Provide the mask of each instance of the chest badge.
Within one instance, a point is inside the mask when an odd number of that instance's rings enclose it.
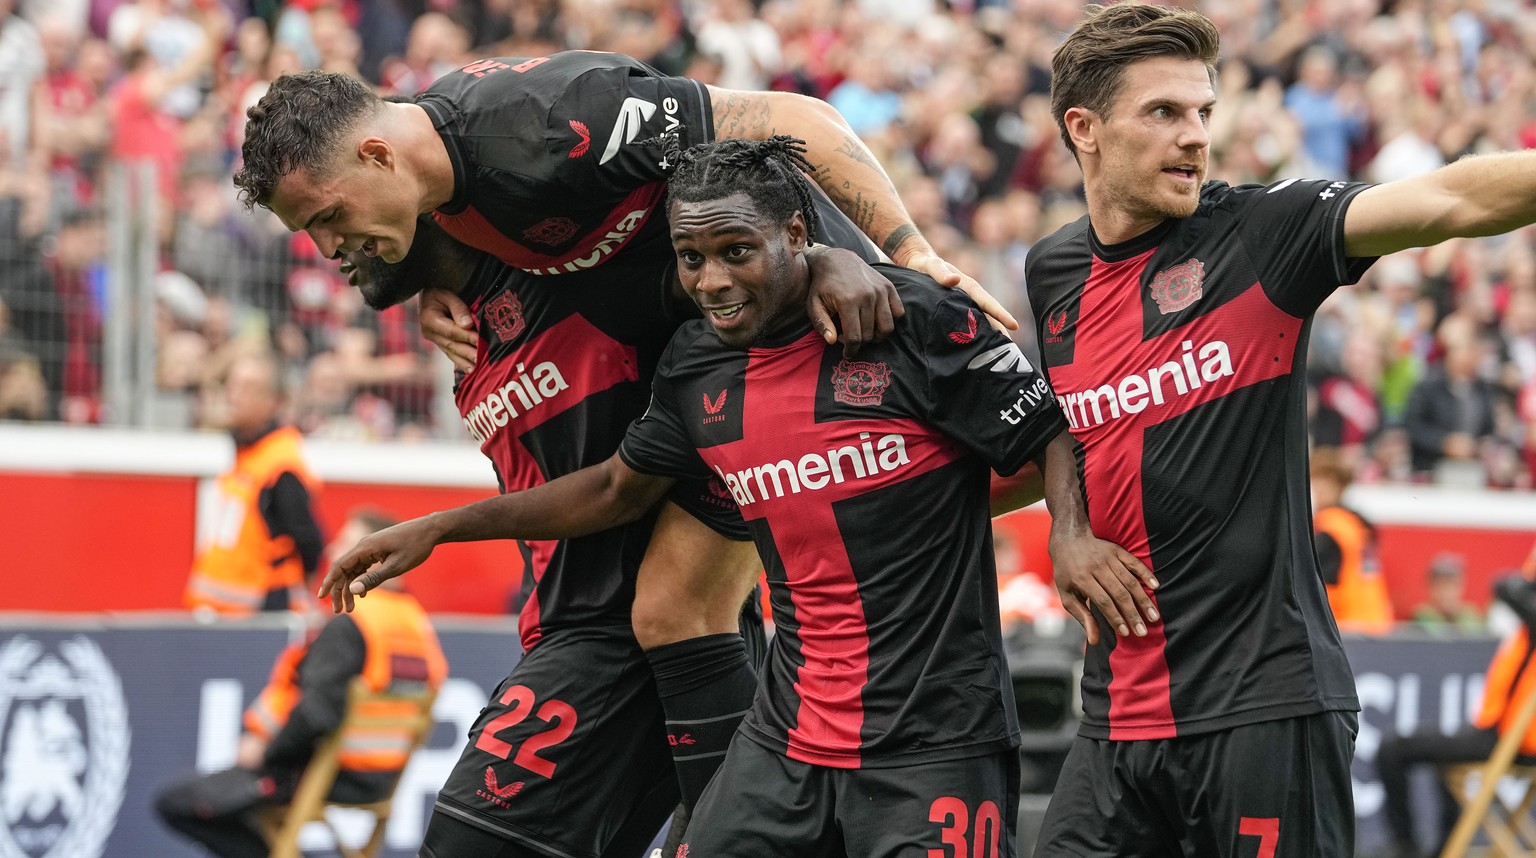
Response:
[[[1185,309],[1197,301],[1202,295],[1202,288],[1204,265],[1199,259],[1191,258],[1186,262],[1158,273],[1155,277],[1151,286],[1151,295],[1158,305],[1161,313],[1165,315]]]
[[[484,316],[502,342],[512,341],[524,330],[525,324],[521,304],[516,294],[508,292],[497,296],[485,307]]]
[[[879,405],[890,382],[890,373],[887,364],[883,362],[853,361],[844,359],[836,365],[832,378],[835,400],[846,404],[862,406]]]

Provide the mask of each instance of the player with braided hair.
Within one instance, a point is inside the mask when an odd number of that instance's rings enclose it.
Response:
[[[749,194],[763,216],[778,221],[787,221],[795,211],[803,212],[809,236],[819,235],[820,218],[807,176],[816,168],[806,159],[805,141],[786,135],[775,135],[763,141],[725,140],[708,149],[692,149],[681,154],[678,168],[668,183],[668,201],[691,202],[718,198],[738,189]]]
[[[681,479],[719,478],[731,493],[764,561],[776,627],[753,705],[694,812],[680,855],[908,856],[930,850],[1012,857],[1018,783],[1018,724],[1001,638],[990,530],[989,470],[1009,475],[1032,461],[1044,472],[1054,557],[1092,558],[1117,586],[1146,573],[1128,553],[1081,530],[1081,492],[1065,421],[1047,385],[1014,344],[984,323],[975,302],[919,273],[883,264],[908,310],[891,336],[850,360],[816,334],[804,307],[809,281],[806,164],[794,139],[719,142],[687,150],[669,184],[669,227],[682,286],[706,316],[680,326],[655,370],[650,406],[609,460],[541,485],[403,524],[372,537],[332,567],[321,588],[358,594],[418,564],[443,542],[505,538],[570,538],[635,520]]]

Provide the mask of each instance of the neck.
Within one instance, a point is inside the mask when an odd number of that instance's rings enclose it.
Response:
[[[421,177],[422,189],[419,213],[424,214],[446,204],[452,199],[455,189],[455,180],[453,166],[446,147],[425,110],[415,104],[403,103],[391,103],[386,105],[391,111],[390,120],[398,129],[398,157],[405,163],[411,174]]]
[[[1117,205],[1114,195],[1107,190],[1101,176],[1085,177],[1085,189],[1090,222],[1099,241],[1107,245],[1116,245],[1143,235],[1163,223],[1168,218],[1158,214],[1135,214]]]

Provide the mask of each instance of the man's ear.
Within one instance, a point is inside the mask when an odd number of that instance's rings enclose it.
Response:
[[[1067,109],[1063,116],[1063,123],[1070,138],[1079,153],[1097,153],[1097,137],[1102,124],[1102,118],[1093,111],[1080,106]]]
[[[366,165],[375,164],[393,170],[395,158],[392,145],[381,137],[369,136],[360,141],[357,148],[358,157]]]
[[[802,212],[796,210],[791,217],[786,227],[790,249],[797,253],[806,249],[810,242],[808,227]]]

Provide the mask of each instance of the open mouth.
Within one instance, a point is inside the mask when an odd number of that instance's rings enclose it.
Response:
[[[1186,180],[1192,181],[1198,178],[1198,171],[1192,167],[1181,166],[1177,167],[1164,168],[1163,172]]]
[[[370,238],[362,245],[361,249],[366,256],[373,257],[378,256],[378,243],[376,238]]]
[[[713,308],[708,311],[713,318],[724,320],[729,320],[735,318],[740,312],[745,304],[735,304],[720,308]]]

